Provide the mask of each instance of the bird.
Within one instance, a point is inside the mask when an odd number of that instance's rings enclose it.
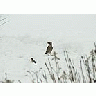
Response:
[[[45,54],[49,54],[47,53],[51,54],[52,49],[53,51],[52,42],[46,42],[49,44],[45,53]]]
[[[31,57],[31,62],[37,63],[36,62],[33,58],[32,59]]]

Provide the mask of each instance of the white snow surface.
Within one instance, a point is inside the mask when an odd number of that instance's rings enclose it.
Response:
[[[48,41],[52,41],[53,43],[54,51],[55,51],[59,54],[57,54],[60,59],[59,64],[61,64],[62,69],[64,67],[66,71],[66,65],[64,66],[64,55],[63,51],[67,50],[69,54],[69,57],[73,59],[76,67],[77,68],[79,67],[78,63],[81,55],[89,55],[90,52],[93,48],[94,50],[94,43],[96,40],[96,32],[93,30],[96,30],[96,28],[93,26],[96,26],[96,19],[93,18],[96,17],[96,15],[88,16],[90,17],[86,16],[85,15],[77,18],[76,16],[72,18],[72,15],[70,19],[68,16],[70,15],[63,17],[61,14],[60,16],[56,15],[47,15],[49,16],[43,15],[8,15],[9,21],[9,22],[4,25],[0,27],[0,81],[4,80],[5,76],[5,73],[7,73],[7,78],[11,80],[21,80],[21,82],[26,83],[30,83],[31,81],[31,77],[25,75],[28,75],[27,71],[36,71],[40,69],[41,67],[46,70],[45,63],[47,60],[48,56],[44,54],[46,50],[47,43]],[[35,64],[30,61],[31,56],[32,57],[36,60],[37,63]],[[71,22],[73,25],[70,24]],[[83,25],[84,28],[82,28]],[[51,56],[48,57],[51,58]],[[77,24],[76,22],[77,19]]]

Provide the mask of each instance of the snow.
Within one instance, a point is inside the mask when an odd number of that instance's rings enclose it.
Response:
[[[41,67],[46,70],[45,63],[46,61],[47,63],[48,56],[44,54],[46,50],[47,42],[47,41],[51,41],[53,42],[54,50],[58,53],[57,55],[60,59],[59,63],[61,64],[62,68],[65,67],[65,71],[66,69],[66,65],[64,66],[64,55],[63,51],[67,50],[69,55],[74,61],[74,63],[77,69],[78,69],[78,63],[80,59],[80,56],[85,55],[89,55],[90,51],[94,48],[94,43],[96,40],[95,35],[96,37],[96,34],[94,30],[96,30],[95,25],[96,27],[96,18],[95,20],[96,15],[88,15],[90,16],[82,15],[80,18],[80,15],[73,15],[47,15],[8,15],[9,21],[9,22],[2,26],[0,26],[0,81],[4,80],[5,76],[5,73],[7,73],[7,78],[11,80],[15,80],[15,82],[19,82],[17,81],[19,80],[24,83],[29,83],[31,82],[31,78],[28,74],[27,71],[34,71],[34,72],[40,69]],[[31,57],[33,57],[36,61],[37,63],[35,64],[30,61]],[[49,58],[52,58],[50,55]],[[54,61],[52,64],[53,64],[54,67]]]

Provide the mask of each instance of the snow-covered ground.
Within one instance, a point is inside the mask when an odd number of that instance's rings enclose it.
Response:
[[[15,80],[15,82],[19,80],[24,83],[32,82],[31,81],[31,77],[25,75],[28,75],[27,71],[36,71],[40,69],[41,67],[46,70],[45,63],[46,61],[47,63],[47,58],[48,56],[44,54],[46,50],[47,42],[48,41],[52,41],[53,43],[54,49],[58,54],[59,59],[60,57],[59,65],[60,63],[63,68],[64,66],[64,55],[63,51],[67,50],[70,57],[71,58],[74,60],[74,63],[78,70],[79,65],[78,64],[81,55],[89,55],[90,52],[93,48],[94,50],[94,43],[96,40],[96,31],[95,33],[96,27],[95,29],[96,23],[96,15],[5,15],[8,19],[8,23],[7,23],[4,25],[0,26],[0,81],[4,80],[5,76],[5,73],[7,73],[7,78],[11,80]],[[32,57],[36,60],[37,63],[35,64],[30,61],[31,56]]]

